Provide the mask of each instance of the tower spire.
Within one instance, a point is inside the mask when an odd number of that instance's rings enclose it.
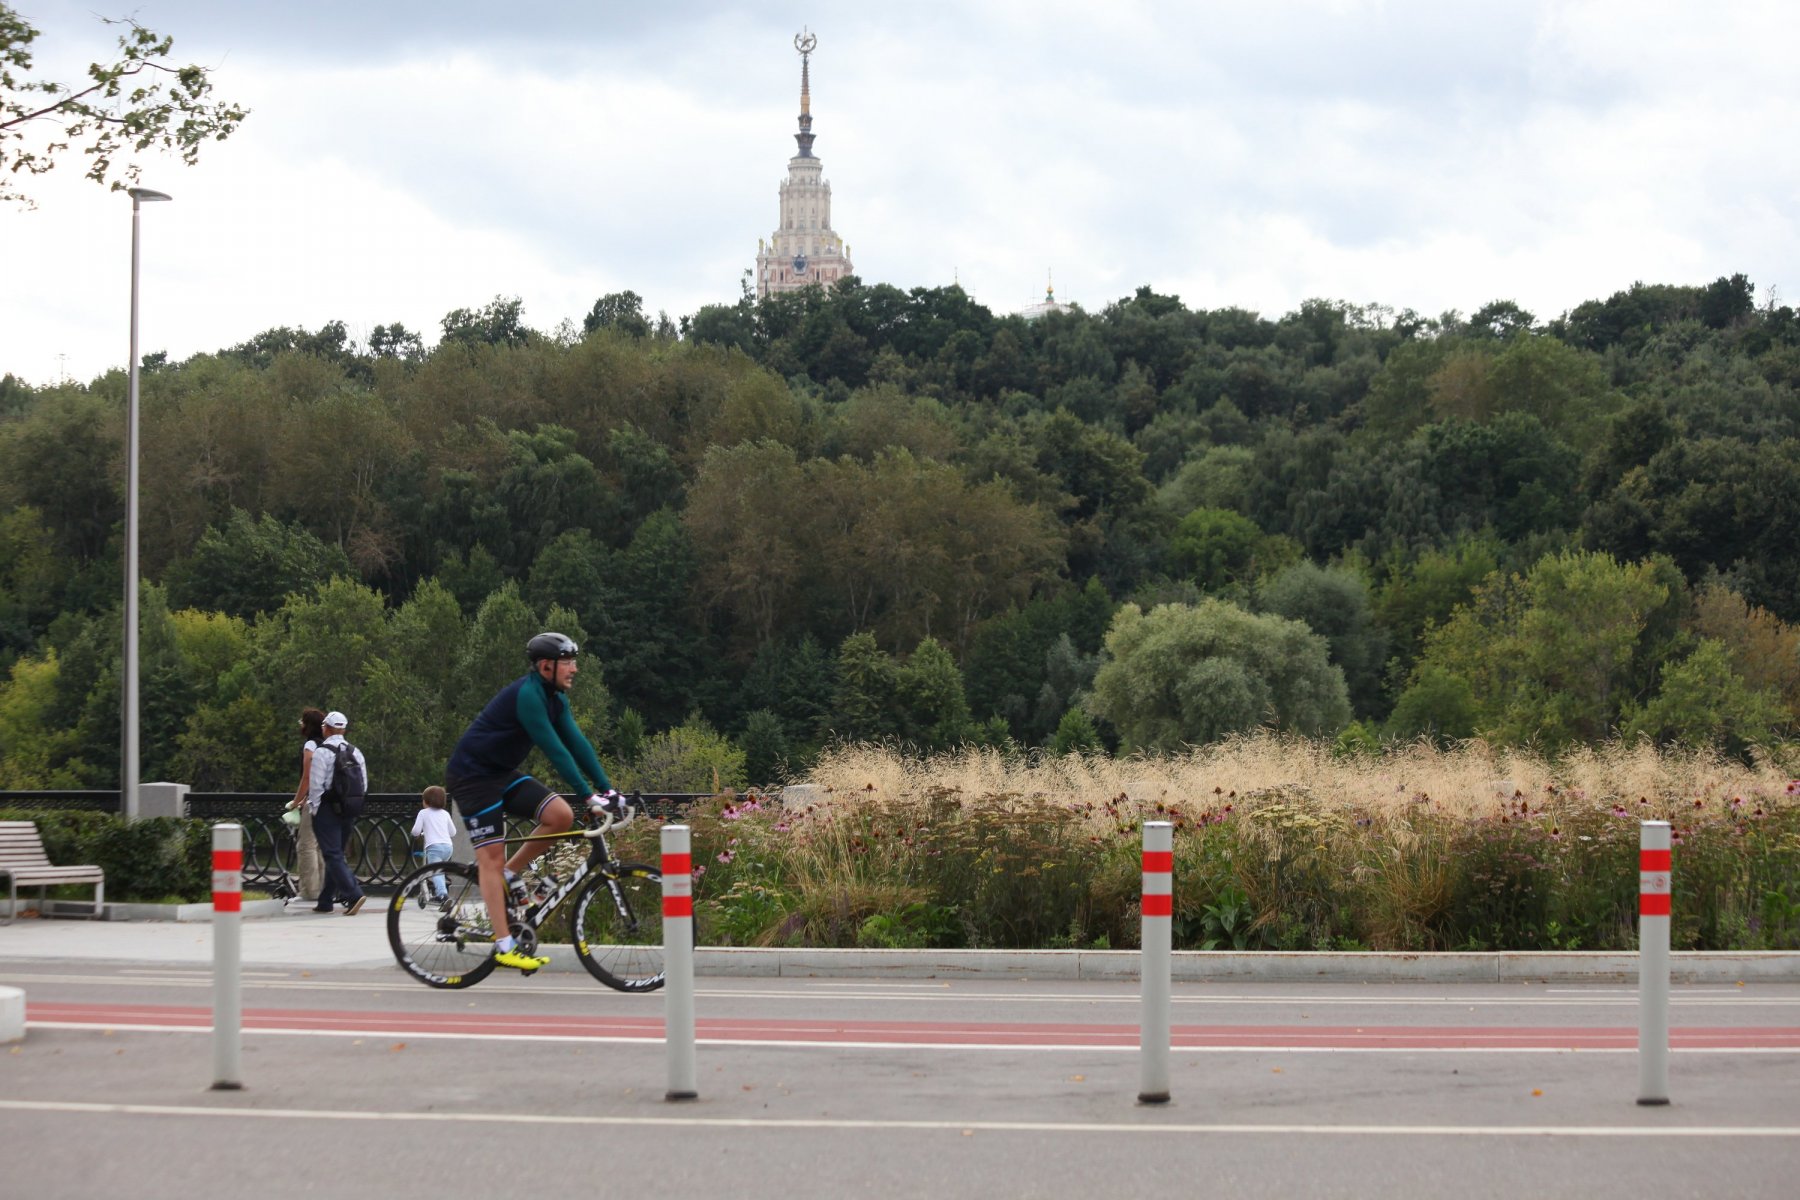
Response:
[[[803,27],[803,31],[794,38],[794,46],[802,57],[801,109],[798,120],[799,130],[795,137],[799,149],[798,158],[812,158],[812,144],[815,136],[811,131],[812,118],[810,112],[809,69],[809,57],[816,44],[816,35],[812,35],[809,30]]]
[[[780,215],[778,227],[766,243],[759,243],[755,276],[758,297],[819,285],[830,287],[854,272],[848,248],[832,227],[831,184],[824,179],[822,161],[814,155],[810,93],[810,55],[816,47],[817,37],[805,28],[792,41],[802,60],[802,69],[796,153],[787,161],[787,178],[779,185]]]

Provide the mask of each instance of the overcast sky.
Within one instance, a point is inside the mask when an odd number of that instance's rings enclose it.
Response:
[[[1800,298],[1799,5],[1786,0],[1610,0],[1465,4],[1450,0],[1192,0],[1188,2],[794,3],[430,0],[7,0],[40,29],[35,75],[70,78],[111,53],[115,36],[93,13],[125,13],[175,38],[175,60],[212,66],[218,94],[254,110],[240,132],[187,169],[174,158],[149,160],[142,182],[176,197],[143,213],[141,346],[180,358],[242,342],[265,328],[345,321],[354,337],[397,320],[434,343],[445,312],[517,295],[532,328],[578,323],[599,295],[630,288],[673,317],[735,298],[761,238],[772,232],[798,108],[797,30],[811,27],[815,150],[833,187],[833,220],[864,280],[912,288],[953,282],[1000,314],[1038,300],[1053,270],[1057,296],[1095,310],[1146,283],[1195,307],[1243,306],[1276,317],[1314,296],[1439,313],[1511,298],[1544,319],[1639,281],[1691,284],[1742,271],[1757,285],[1757,300]],[[87,378],[126,362],[130,201],[85,181],[74,163],[28,185],[41,207],[0,209],[0,367],[35,383]]]

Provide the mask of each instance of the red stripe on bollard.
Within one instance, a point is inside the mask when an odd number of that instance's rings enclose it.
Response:
[[[212,856],[213,870],[241,871],[244,853],[240,850],[214,850]]]
[[[1145,893],[1142,899],[1142,915],[1148,917],[1172,917],[1172,895],[1168,894]]]
[[[1667,893],[1646,893],[1640,895],[1640,915],[1645,916],[1661,916],[1666,917],[1672,915],[1672,896]]]
[[[1144,851],[1142,855],[1143,860],[1142,868],[1145,873],[1172,873],[1173,863],[1173,856],[1172,851]]]
[[[692,858],[691,853],[669,853],[662,856],[662,874],[666,877],[672,875],[692,875]]]
[[[665,894],[663,901],[663,914],[665,918],[687,918],[693,916],[693,902],[691,896],[679,896]]]
[[[1667,872],[1672,870],[1672,849],[1646,849],[1640,851],[1640,872]]]
[[[216,912],[241,912],[242,892],[213,892],[213,907]]]

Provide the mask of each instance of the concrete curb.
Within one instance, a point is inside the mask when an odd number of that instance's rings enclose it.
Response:
[[[1373,952],[1189,952],[1173,954],[1173,980],[1186,983],[1259,982],[1492,984],[1538,982],[1637,982],[1638,966],[1636,954],[1579,952],[1410,954]],[[1136,981],[1139,957],[1137,951],[963,951],[701,948],[695,950],[696,976],[716,978],[813,978]],[[1671,981],[1678,983],[1800,982],[1800,952],[1678,952],[1671,955]],[[552,971],[584,971],[570,946],[558,944],[540,947]]]
[[[100,921],[184,922],[210,922],[213,915],[212,902],[183,904],[103,903]],[[91,919],[91,904],[81,901],[50,900],[43,905],[42,916],[46,918]],[[285,911],[286,901],[272,899],[244,901],[241,909],[243,917],[270,917],[280,915]]]

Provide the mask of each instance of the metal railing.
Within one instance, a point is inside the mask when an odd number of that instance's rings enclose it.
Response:
[[[121,793],[117,790],[37,789],[33,790],[0,790],[0,808],[37,809],[67,811],[88,811],[117,814],[122,808]]]
[[[262,891],[279,880],[283,872],[297,871],[297,830],[283,823],[280,816],[293,793],[187,793],[185,816],[210,822],[233,821],[243,826],[243,884]],[[419,807],[418,793],[371,793],[345,848],[347,861],[362,886],[378,890],[393,888],[413,866],[411,828]],[[0,790],[0,808],[119,813],[122,802],[119,791],[77,790]],[[663,793],[642,795],[644,815],[661,820],[677,816],[703,795]],[[509,820],[509,834],[520,837],[530,832],[530,822]]]

